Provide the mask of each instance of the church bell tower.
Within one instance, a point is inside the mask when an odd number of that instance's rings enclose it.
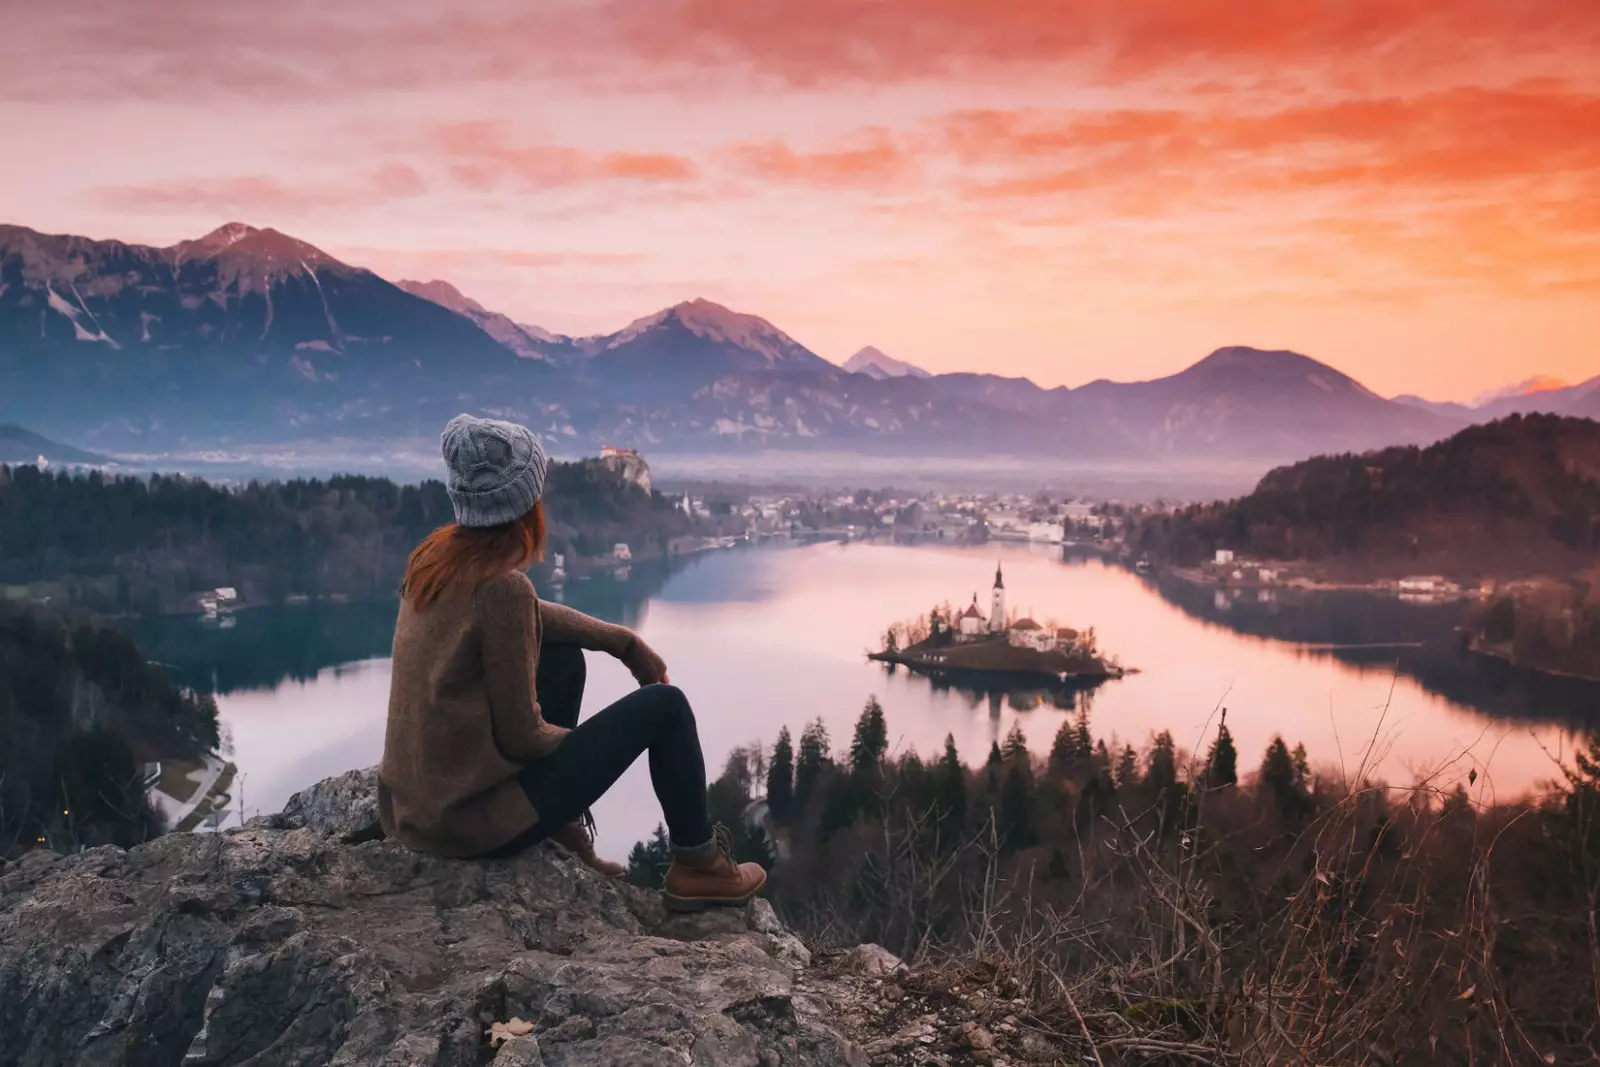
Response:
[[[998,561],[992,595],[991,610],[989,620],[989,628],[991,632],[998,633],[1004,631],[1006,618],[1005,595],[1002,571]]]

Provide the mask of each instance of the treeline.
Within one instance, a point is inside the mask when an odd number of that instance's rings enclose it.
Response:
[[[1319,457],[1269,472],[1248,497],[1143,519],[1129,533],[1132,550],[1182,565],[1200,562],[1222,547],[1259,560],[1329,560],[1379,576],[1433,571],[1470,577],[1563,574],[1592,561],[1600,548],[1600,422],[1546,415],[1520,415],[1470,428],[1429,447],[1398,447],[1367,454]]]
[[[1500,594],[1477,606],[1468,624],[1469,640],[1476,651],[1500,657],[1521,667],[1600,680],[1600,570],[1593,570],[1570,582],[1543,582]]]
[[[890,752],[883,710],[870,700],[845,752],[836,757],[820,720],[805,727],[796,743],[786,728],[772,747],[736,751],[710,793],[721,819],[739,816],[763,793],[771,819],[738,833],[745,859],[784,854],[769,884],[779,914],[822,946],[876,941],[907,958],[1024,995],[1034,1025],[1083,1042],[1085,1062],[1437,1064],[1447,1062],[1585,1062],[1595,1051],[1600,949],[1590,918],[1600,886],[1600,741],[1591,741],[1556,792],[1524,803],[1478,806],[1462,786],[1395,788],[1316,773],[1304,748],[1276,737],[1258,759],[1239,752],[1223,718],[1202,755],[1187,756],[1165,732],[1140,750],[1095,736],[1086,713],[1063,722],[1048,752],[1034,752],[1016,728],[975,769],[962,764],[951,738],[935,757]],[[634,849],[629,877],[646,885],[658,878],[666,842],[660,838]]]
[[[0,734],[6,741],[0,748],[0,857],[37,846],[65,850],[108,843],[130,846],[162,832],[161,819],[148,802],[140,764],[161,759],[195,760],[218,744],[216,708],[210,696],[179,688],[122,633],[87,623],[72,625],[55,616],[0,604]]]
[[[81,475],[24,467],[0,468],[0,588],[14,597],[111,612],[163,612],[193,609],[197,592],[233,586],[246,603],[276,603],[293,596],[366,598],[393,595],[410,551],[425,534],[452,519],[452,509],[441,481],[401,486],[386,479],[358,476],[253,483],[233,489],[181,476],[110,477],[98,472]],[[622,541],[641,559],[665,553],[670,538],[709,531],[713,524],[691,518],[658,494],[649,494],[597,460],[550,464],[546,494],[551,552],[566,555],[572,565],[607,556]]]

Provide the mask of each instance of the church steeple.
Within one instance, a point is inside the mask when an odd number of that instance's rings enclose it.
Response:
[[[990,616],[989,621],[989,629],[991,633],[998,633],[1003,631],[1005,627],[1005,594],[1000,563],[997,560],[997,568],[993,590]]]

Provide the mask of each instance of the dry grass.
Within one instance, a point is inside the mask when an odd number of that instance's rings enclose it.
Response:
[[[1368,784],[1319,790],[1315,816],[1287,818],[1251,788],[1194,792],[1179,809],[1114,806],[1085,827],[1045,836],[1066,846],[1066,872],[1048,846],[1006,856],[993,812],[958,842],[940,842],[933,816],[909,810],[890,791],[879,800],[883,814],[827,848],[836,879],[839,856],[854,856],[844,889],[782,877],[777,900],[789,919],[823,945],[876,940],[922,967],[1028,999],[1026,1026],[1051,1039],[1077,1063],[1255,1065],[1572,1064],[1600,1062],[1600,939],[1595,932],[1600,873],[1588,830],[1550,803],[1479,807],[1424,782],[1403,790]]]

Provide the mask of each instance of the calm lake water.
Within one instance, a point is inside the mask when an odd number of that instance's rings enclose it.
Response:
[[[1596,687],[1535,678],[1461,653],[1452,639],[1458,607],[1410,604],[1359,594],[1268,600],[1179,585],[1166,587],[1097,560],[1068,559],[1056,548],[992,545],[976,548],[819,544],[731,550],[677,563],[672,571],[635,568],[630,577],[571,582],[561,599],[591,613],[636,627],[661,654],[695,706],[712,776],[731,749],[822,716],[838,753],[847,749],[855,718],[870,695],[883,703],[896,748],[933,753],[951,733],[968,762],[981,761],[991,743],[1020,723],[1036,753],[1044,753],[1075,701],[1087,701],[1095,735],[1142,744],[1157,730],[1170,729],[1182,749],[1204,752],[1223,707],[1247,768],[1255,765],[1274,732],[1305,743],[1314,766],[1353,778],[1363,773],[1402,785],[1430,774],[1447,787],[1477,771],[1473,795],[1486,803],[1541,789],[1571,750],[1571,729],[1594,723]],[[233,801],[247,813],[278,810],[291,793],[323,777],[377,762],[382,748],[394,604],[347,604],[265,609],[238,614],[231,629],[208,629],[189,617],[146,620],[135,629],[146,650],[191,684],[215,690],[239,777]],[[1097,630],[1102,648],[1140,671],[1085,694],[981,693],[937,686],[921,676],[865,660],[886,624],[977,594],[986,605],[997,556],[1004,561],[1009,604],[1038,617]],[[618,857],[660,819],[642,760],[596,808],[602,847]],[[591,657],[586,714],[627,693],[633,682],[618,663]],[[1326,648],[1396,642],[1420,643],[1408,648]]]

